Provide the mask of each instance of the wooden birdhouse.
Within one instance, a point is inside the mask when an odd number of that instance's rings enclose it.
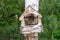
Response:
[[[31,33],[36,32],[41,32],[42,31],[42,27],[41,18],[42,18],[41,14],[40,14],[30,6],[28,6],[26,10],[24,12],[19,19],[21,22],[21,27],[20,27],[22,35],[23,34],[27,34],[33,32]]]

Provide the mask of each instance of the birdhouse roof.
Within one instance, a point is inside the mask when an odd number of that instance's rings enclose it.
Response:
[[[30,6],[28,6],[20,17],[19,19],[20,21],[25,18],[23,17],[25,16],[32,13],[32,14],[36,15],[41,18],[42,18],[41,14],[40,14],[34,9]]]

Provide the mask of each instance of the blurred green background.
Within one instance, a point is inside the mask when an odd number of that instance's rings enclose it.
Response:
[[[22,36],[20,33],[20,21],[18,20],[20,15],[23,13],[25,6],[25,1],[23,0],[0,0],[0,40],[24,40],[23,34]],[[60,0],[40,0],[40,6],[39,11],[42,15],[43,16],[42,21],[43,26],[44,30],[44,32],[40,33],[39,34],[39,40],[60,40]],[[17,19],[15,15],[18,15],[18,17]]]

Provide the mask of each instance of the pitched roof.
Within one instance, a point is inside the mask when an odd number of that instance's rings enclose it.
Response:
[[[24,17],[25,16],[31,13],[32,13],[40,17],[42,17],[41,14],[40,14],[34,9],[30,6],[28,6],[20,17],[19,20],[21,21]]]

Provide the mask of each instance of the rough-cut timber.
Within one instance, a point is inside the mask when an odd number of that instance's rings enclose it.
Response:
[[[26,39],[25,40],[38,40],[38,33],[43,31],[42,23],[41,23],[41,18],[42,18],[41,14],[38,13],[39,10],[39,0],[25,0],[25,10],[24,12],[19,19],[21,21],[21,26],[20,29],[22,34],[24,34],[24,35]],[[31,22],[33,24],[33,23],[37,23],[36,25],[28,25],[28,26],[26,26],[26,20],[28,20],[29,19],[27,16],[33,14],[34,16],[38,16],[36,17],[37,18],[37,20],[34,19],[35,20],[35,22],[33,21],[32,22],[31,21],[28,21],[30,23]],[[38,21],[38,23],[37,22]],[[33,18],[33,17],[32,17]],[[30,19],[31,19],[31,18]]]

